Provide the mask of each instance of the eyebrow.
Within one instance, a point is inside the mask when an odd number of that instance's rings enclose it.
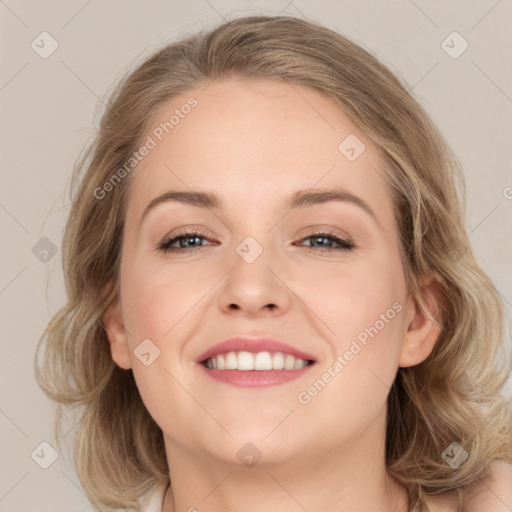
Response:
[[[307,189],[297,191],[292,194],[285,200],[284,205],[286,209],[293,209],[302,208],[334,201],[346,202],[357,206],[371,216],[378,226],[382,228],[375,213],[367,203],[362,199],[346,190],[342,189],[316,190]],[[139,227],[149,212],[157,206],[163,203],[170,202],[175,202],[196,207],[207,209],[218,209],[222,208],[222,201],[218,196],[210,192],[198,191],[184,191],[170,190],[154,198],[146,207],[143,212],[139,223]]]

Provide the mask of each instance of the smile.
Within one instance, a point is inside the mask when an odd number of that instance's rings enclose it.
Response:
[[[284,384],[300,377],[309,371],[316,363],[315,357],[293,345],[271,338],[258,338],[243,336],[237,336],[211,346],[195,359],[198,368],[210,378],[236,387],[247,388],[260,388]]]
[[[249,371],[254,370],[258,371],[273,370],[290,370],[299,369],[314,363],[312,361],[299,358],[293,355],[280,352],[273,353],[265,351],[254,353],[243,351],[236,352],[233,351],[224,353],[208,359],[203,363],[208,369]]]

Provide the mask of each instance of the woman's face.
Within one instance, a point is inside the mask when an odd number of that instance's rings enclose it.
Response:
[[[132,369],[146,407],[163,431],[168,452],[179,448],[239,463],[246,454],[269,461],[297,456],[327,454],[334,447],[348,447],[357,439],[377,439],[381,448],[384,431],[387,394],[400,364],[402,346],[412,314],[400,257],[399,234],[378,154],[370,141],[333,102],[312,89],[274,81],[240,81],[234,80],[214,81],[173,99],[153,120],[144,141],[148,149],[132,175],[126,213],[120,277],[120,308],[126,336],[112,346],[112,356],[120,366]],[[232,337],[249,337],[248,344],[237,348],[271,353],[256,358],[261,364],[280,363],[272,347],[251,345],[256,338],[272,338],[313,357],[314,363],[301,369],[254,371],[209,369],[198,358],[211,347]],[[176,200],[161,198],[170,191],[214,195],[218,204]],[[236,365],[251,364],[253,359],[235,354]],[[317,194],[328,191],[338,193],[338,199],[326,200]],[[307,199],[298,202],[299,192]]]

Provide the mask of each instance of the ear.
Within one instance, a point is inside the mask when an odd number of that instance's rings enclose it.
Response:
[[[117,295],[109,305],[102,317],[102,323],[109,339],[112,358],[117,365],[124,369],[130,369],[132,366],[130,358],[130,351],[127,336],[122,317],[119,305],[119,299]]]
[[[437,341],[442,330],[440,323],[442,320],[439,312],[442,308],[442,302],[443,296],[441,290],[440,284],[444,279],[436,272],[435,274],[423,280],[419,285],[419,294],[424,303],[426,310],[422,307],[421,302],[416,294],[409,295],[406,308],[407,330],[404,336],[400,352],[399,363],[399,367],[408,367],[416,365],[425,360],[431,353]]]

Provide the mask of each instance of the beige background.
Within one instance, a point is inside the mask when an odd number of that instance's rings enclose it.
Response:
[[[31,457],[32,452],[49,454],[49,447],[38,447],[43,440],[54,445],[52,432],[53,406],[34,382],[32,362],[35,346],[48,319],[64,302],[60,260],[60,242],[69,203],[65,194],[72,165],[91,132],[97,105],[112,82],[148,48],[202,26],[240,15],[282,12],[321,22],[355,40],[380,58],[406,80],[453,147],[464,168],[467,184],[467,224],[477,256],[496,284],[506,304],[508,319],[512,305],[512,187],[512,141],[512,3],[508,0],[485,0],[462,2],[392,1],[277,0],[241,1],[233,0],[155,1],[149,2],[84,0],[24,1],[6,0],[0,2],[0,14],[2,54],[0,58],[1,158],[0,220],[2,231],[2,263],[0,267],[0,309],[2,317],[2,339],[0,415],[1,448],[0,477],[0,510],[7,512],[84,512],[92,510],[79,485],[69,455],[62,453],[48,469],[42,469]],[[43,60],[30,46],[42,31],[48,31],[60,46],[51,56]],[[470,44],[464,53],[454,60],[441,48],[442,41],[455,30]],[[57,247],[57,254],[44,263],[31,250],[45,236]],[[505,393],[512,397],[512,386],[507,386]],[[456,40],[453,52],[462,47]]]

